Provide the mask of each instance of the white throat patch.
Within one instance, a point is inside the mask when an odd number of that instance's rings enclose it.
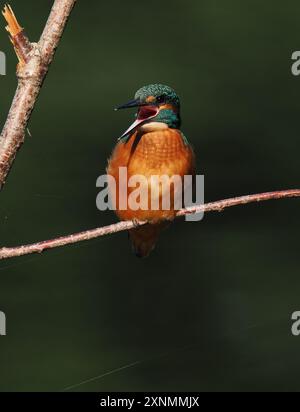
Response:
[[[163,130],[168,129],[168,125],[166,123],[158,122],[150,122],[143,125],[139,128],[140,131],[145,132],[149,132]]]

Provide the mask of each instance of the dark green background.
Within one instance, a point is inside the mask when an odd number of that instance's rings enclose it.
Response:
[[[163,234],[156,250],[148,259],[140,260],[133,256],[125,233],[0,263],[0,309],[7,314],[7,337],[0,337],[0,390],[58,390],[135,362],[140,363],[79,386],[76,390],[100,391],[145,390],[300,390],[300,339],[291,335],[291,313],[300,308],[299,231],[299,200],[292,199],[250,205],[208,215],[199,223],[178,222]],[[205,174],[205,196],[207,201],[244,194],[299,187],[299,111],[300,77],[291,76],[291,53],[300,49],[299,1],[182,1],[162,2],[78,0],[30,122],[31,137],[27,137],[2,192],[0,205],[1,245],[10,246],[36,241],[108,224],[117,220],[112,212],[98,212],[95,206],[96,178],[105,171],[106,161],[118,137],[132,121],[132,112],[115,113],[112,108],[132,97],[137,88],[158,81],[173,86],[181,97],[183,129],[196,151],[199,173]],[[37,41],[53,1],[14,0],[12,6],[31,39]],[[7,53],[8,75],[0,77],[1,97],[0,122],[4,123],[16,85],[15,70],[16,61],[2,23],[0,49]]]

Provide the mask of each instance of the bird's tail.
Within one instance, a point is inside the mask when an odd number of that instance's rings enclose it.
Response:
[[[132,242],[133,250],[137,257],[147,257],[155,247],[157,241],[160,234],[161,230],[168,226],[169,223],[163,222],[156,224],[150,224],[140,227],[129,230],[129,236]]]

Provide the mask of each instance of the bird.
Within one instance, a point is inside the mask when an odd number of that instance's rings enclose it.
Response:
[[[120,220],[146,221],[147,225],[139,226],[135,225],[133,229],[129,229],[129,234],[135,254],[139,257],[147,257],[154,248],[158,240],[161,231],[169,225],[176,215],[175,201],[178,196],[182,196],[182,192],[176,192],[175,184],[172,186],[173,190],[171,194],[169,210],[163,210],[162,205],[162,188],[161,183],[151,180],[151,176],[159,176],[166,175],[170,177],[177,175],[181,177],[188,175],[195,176],[195,155],[192,147],[181,130],[180,100],[174,89],[164,84],[150,84],[140,88],[135,94],[134,99],[115,108],[115,110],[136,108],[135,120],[131,125],[119,138],[108,161],[107,174],[113,177],[115,185],[108,183],[108,190],[113,200],[115,212]],[[140,175],[145,177],[149,185],[146,190],[150,196],[147,208],[130,208],[127,204],[126,208],[120,206],[122,201],[127,200],[134,188],[128,187],[126,191],[119,191],[120,184],[120,168],[126,168],[127,173],[126,178],[128,183],[133,176]],[[159,201],[159,210],[151,208],[151,195]]]

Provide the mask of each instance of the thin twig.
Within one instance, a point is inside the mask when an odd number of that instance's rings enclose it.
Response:
[[[9,248],[4,248],[0,249],[0,260],[35,253],[41,253],[47,249],[51,249],[89,240],[111,234],[131,229],[137,226],[141,226],[146,224],[146,222],[141,222],[123,221],[118,223],[103,227],[53,239],[32,244]],[[293,190],[288,190],[264,193],[244,196],[227,199],[209,203],[203,205],[195,206],[178,211],[177,216],[178,217],[194,213],[217,211],[222,211],[226,208],[255,202],[294,197],[300,197],[300,189],[295,189]]]
[[[38,43],[31,43],[22,28],[19,24],[10,6],[6,5],[2,13],[8,24],[6,28],[8,31],[19,61],[17,68],[18,86],[6,121],[0,137],[0,191],[3,186],[18,151],[24,141],[27,125],[44,80],[68,19],[76,0],[55,0],[43,33]]]

